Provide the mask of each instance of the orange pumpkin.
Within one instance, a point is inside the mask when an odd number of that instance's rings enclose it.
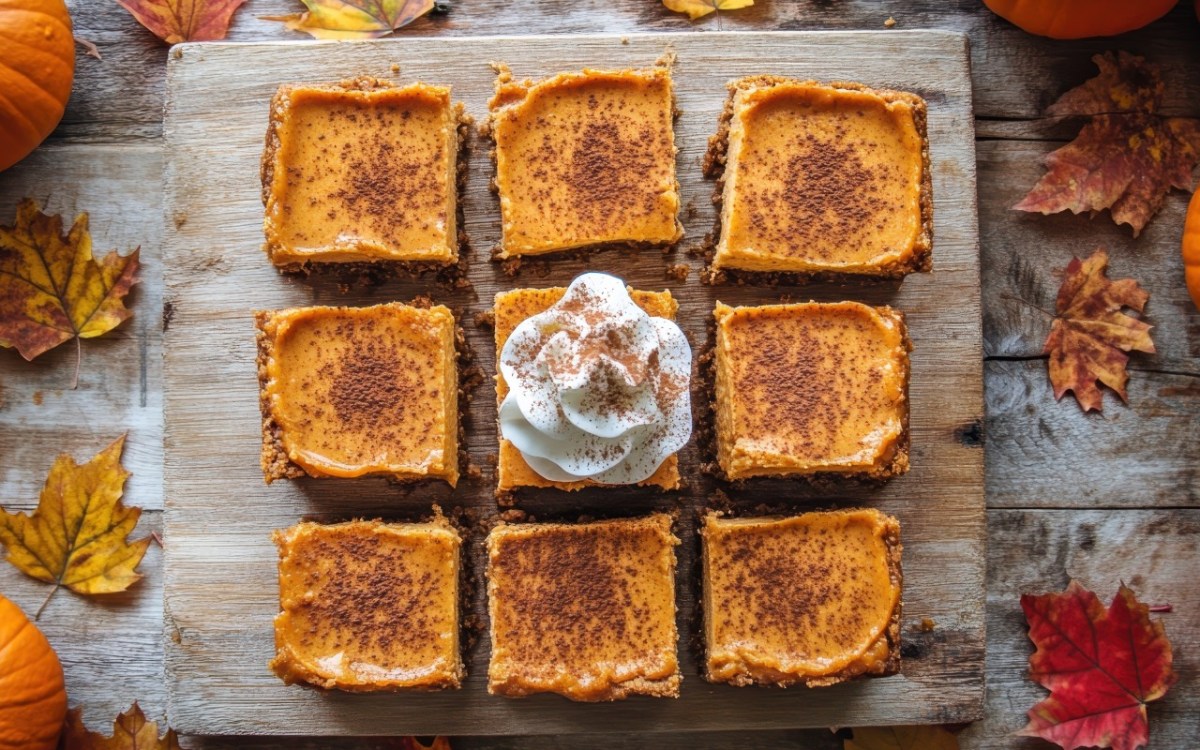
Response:
[[[1196,307],[1200,310],[1200,188],[1194,192],[1187,212],[1182,242],[1182,254],[1185,271],[1185,282],[1192,300]]]
[[[0,750],[54,750],[68,709],[62,668],[57,655],[45,637],[14,603],[0,594]]]
[[[998,15],[1029,33],[1056,39],[1075,39],[1093,37],[1113,36],[1140,28],[1158,19],[1171,10],[1178,0],[984,0],[985,5]]]
[[[0,134],[0,171],[5,170],[32,152],[54,129],[62,118],[71,89],[74,71],[74,42],[70,18],[63,0],[0,0]]]

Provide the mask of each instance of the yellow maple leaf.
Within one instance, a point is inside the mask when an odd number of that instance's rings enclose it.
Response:
[[[924,750],[959,750],[959,744],[956,736],[942,726],[931,725],[929,726],[902,726],[853,729],[853,739],[844,740],[844,750],[909,750],[917,748]]]
[[[113,251],[98,261],[93,256],[87,213],[80,214],[65,235],[61,216],[44,215],[33,200],[25,199],[18,206],[13,226],[0,225],[0,347],[15,347],[27,361],[73,338],[78,346],[73,389],[77,385],[79,368],[79,339],[99,336],[113,329],[132,315],[121,300],[136,282],[139,263],[137,249],[125,257]]]
[[[687,14],[692,21],[717,11],[734,10],[754,5],[754,0],[663,0],[663,4],[671,11]]]
[[[301,0],[308,9],[304,13],[279,16],[263,16],[264,19],[284,22],[289,29],[306,33],[317,39],[350,40],[382,37],[409,24],[434,9],[436,0]]]
[[[38,616],[60,585],[82,595],[122,592],[142,577],[136,570],[152,538],[148,537],[130,543],[127,538],[134,529],[141,514],[141,508],[124,506],[120,500],[124,483],[130,474],[119,464],[125,437],[121,437],[86,464],[78,465],[68,454],[59,455],[52,467],[33,514],[9,513],[0,506],[0,543],[7,549],[7,560],[21,571],[34,578],[55,585],[38,611]]]
[[[83,722],[81,709],[72,709],[68,714],[63,728],[62,747],[66,750],[181,750],[175,730],[168,728],[166,734],[160,738],[157,723],[148,721],[136,700],[130,709],[118,715],[114,722],[113,736],[107,737],[87,729]]]

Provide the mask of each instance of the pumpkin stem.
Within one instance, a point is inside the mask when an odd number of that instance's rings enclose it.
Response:
[[[56,582],[36,612],[34,620],[36,621],[40,620],[40,616],[48,604],[51,598],[59,588],[60,584]]]

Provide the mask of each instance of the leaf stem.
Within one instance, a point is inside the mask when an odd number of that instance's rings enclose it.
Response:
[[[80,337],[76,334],[75,338],[76,348],[76,359],[72,381],[71,390],[76,390],[78,387],[82,353]]]
[[[1154,613],[1173,613],[1173,606],[1169,603],[1150,605],[1149,604],[1148,611]]]
[[[1002,298],[1012,300],[1026,305],[1038,311],[1051,318],[1056,317],[1056,315],[1035,304],[1024,299],[1010,294],[1005,293],[1000,295]]]
[[[60,588],[60,583],[56,582],[40,606],[35,614],[35,621],[39,620],[41,615],[55,593]]]

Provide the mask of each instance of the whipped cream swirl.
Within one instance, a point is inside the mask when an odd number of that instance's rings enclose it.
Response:
[[[510,390],[498,411],[501,434],[521,451],[528,465],[547,480],[565,482],[587,479],[606,484],[634,484],[648,479],[668,456],[682,448],[690,437],[692,425],[690,398],[691,349],[681,329],[671,320],[650,316],[633,302],[622,280],[604,273],[587,273],[577,277],[557,304],[517,326],[501,350],[499,367]]]

